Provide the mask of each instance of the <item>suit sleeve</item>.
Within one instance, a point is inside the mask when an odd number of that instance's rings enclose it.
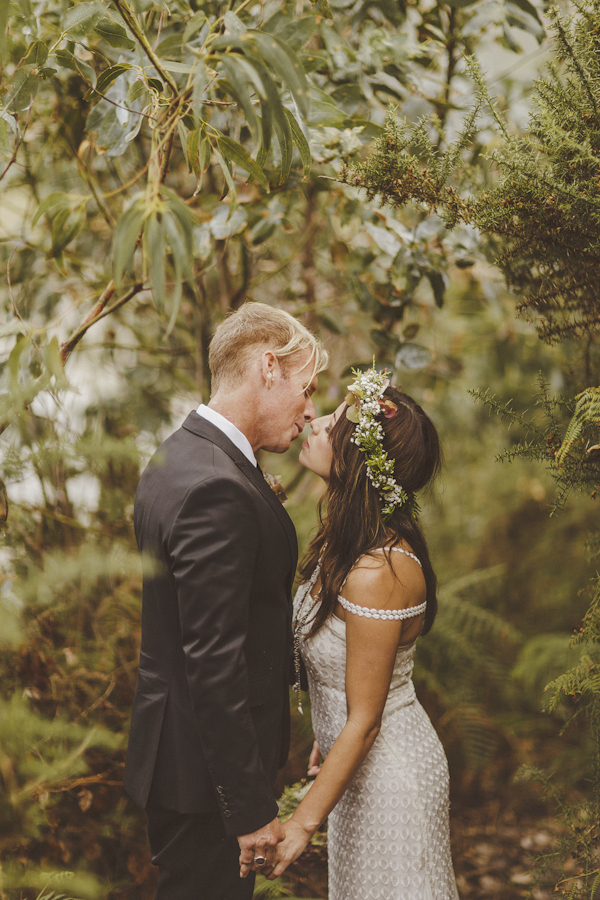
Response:
[[[188,494],[171,529],[168,546],[176,584],[183,649],[185,654],[187,678],[204,756],[218,799],[224,826],[228,835],[247,834],[265,825],[277,815],[278,808],[259,756],[258,740],[250,712],[248,676],[244,648],[249,622],[249,604],[258,544],[258,536],[252,502],[242,486],[233,479],[217,475],[194,487]]]

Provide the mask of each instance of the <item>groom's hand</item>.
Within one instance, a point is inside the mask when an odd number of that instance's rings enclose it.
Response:
[[[279,820],[276,818],[255,832],[237,837],[240,848],[240,877],[245,878],[252,869],[255,857],[267,857],[264,866],[256,867],[256,871],[270,870],[273,865],[276,846],[285,838],[285,832]]]

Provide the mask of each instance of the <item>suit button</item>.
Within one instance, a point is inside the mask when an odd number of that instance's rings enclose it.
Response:
[[[224,812],[225,817],[230,817],[232,814],[230,810],[229,809],[225,809]]]

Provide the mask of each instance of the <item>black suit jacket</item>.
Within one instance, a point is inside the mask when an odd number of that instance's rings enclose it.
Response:
[[[218,428],[192,411],[181,428],[163,443],[140,478],[134,514],[136,536],[144,564],[141,655],[124,778],[126,791],[141,807],[151,804],[220,820],[229,836],[249,833],[271,821],[278,812],[272,791],[277,771],[284,764],[289,748],[289,704],[288,679],[291,644],[291,589],[298,556],[294,525],[262,475]]]

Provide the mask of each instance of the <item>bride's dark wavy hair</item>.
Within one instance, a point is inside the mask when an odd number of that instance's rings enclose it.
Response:
[[[415,493],[425,487],[441,470],[442,456],[439,438],[433,422],[413,399],[390,385],[383,394],[399,407],[393,417],[379,419],[384,432],[383,447],[394,464],[394,477],[410,498],[384,522],[379,494],[368,479],[365,455],[351,440],[356,426],[345,417],[346,407],[330,431],[333,457],[327,489],[319,504],[319,528],[302,561],[300,572],[304,581],[308,580],[321,557],[321,592],[316,614],[311,623],[310,634],[316,633],[333,613],[344,581],[359,558],[381,547],[389,548],[405,541],[421,562],[425,579],[427,605],[421,634],[430,631],[437,611],[436,577],[431,563],[425,538],[413,512],[415,508]],[[391,552],[387,551],[387,561],[392,569]]]

